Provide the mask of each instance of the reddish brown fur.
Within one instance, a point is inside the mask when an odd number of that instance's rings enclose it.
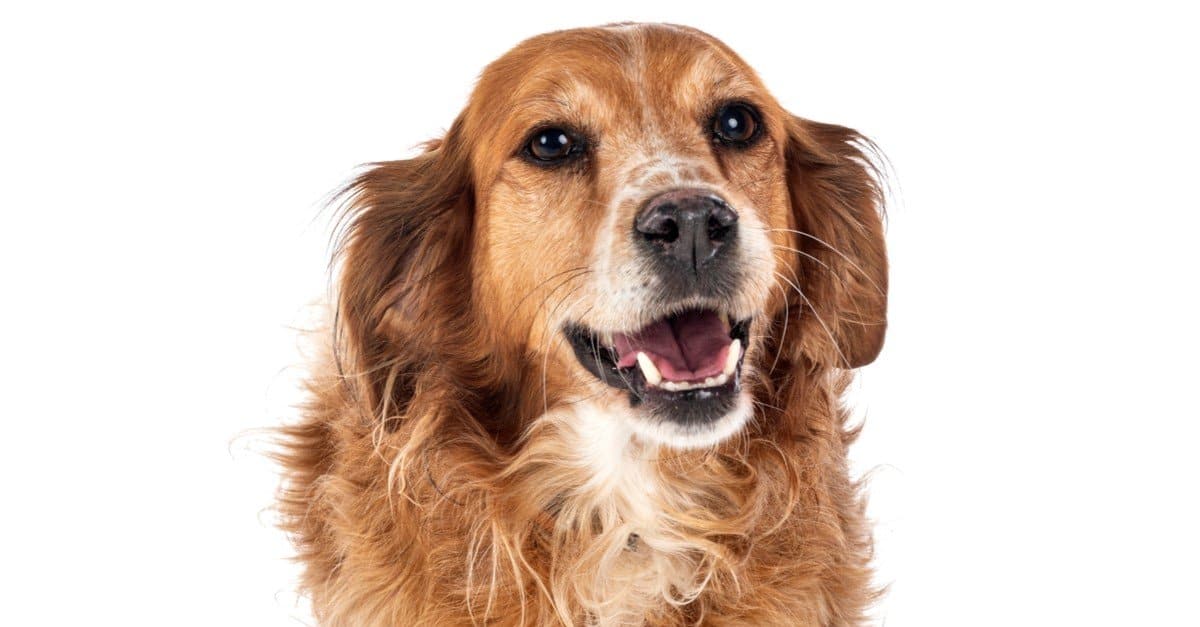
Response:
[[[604,617],[588,591],[627,598],[638,615],[608,621],[653,625],[840,625],[860,623],[871,600],[870,537],[857,484],[848,477],[846,450],[855,435],[838,400],[855,366],[872,361],[883,343],[887,280],[879,190],[857,132],[790,116],[777,105],[746,66],[718,41],[686,28],[657,26],[557,32],[527,41],[486,70],[468,106],[446,135],[415,159],[377,164],[350,185],[331,350],[312,380],[304,420],[283,430],[285,479],[280,498],[283,526],[294,539],[304,568],[303,586],[322,625],[581,624]],[[649,446],[650,473],[661,485],[661,516],[686,547],[675,556],[593,554],[614,525],[607,503],[580,496],[588,470],[571,464],[562,423],[537,419],[577,394],[586,375],[547,324],[561,285],[574,286],[571,271],[588,260],[554,238],[599,230],[599,214],[572,208],[607,201],[604,162],[591,186],[571,187],[510,162],[528,123],[513,104],[550,75],[545,55],[582,75],[609,72],[613,102],[653,102],[703,97],[703,93],[620,93],[625,66],[596,63],[597,54],[627,61],[635,47],[650,70],[677,75],[690,55],[708,55],[737,70],[763,110],[770,138],[748,163],[715,161],[710,175],[744,183],[773,233],[779,274],[748,356],[758,373],[747,380],[760,410],[743,432],[712,448],[685,452]],[[643,594],[641,578],[656,565],[698,573],[676,605]],[[576,101],[574,113],[603,128],[612,110]],[[710,160],[681,127],[662,131],[684,148]],[[600,571],[631,579],[628,589],[594,581]],[[541,245],[515,225],[537,218]],[[557,206],[536,207],[547,184]]]

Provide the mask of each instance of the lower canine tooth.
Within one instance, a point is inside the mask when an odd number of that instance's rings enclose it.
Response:
[[[657,386],[662,383],[662,376],[652,360],[643,352],[638,352],[636,359],[646,381],[650,385]]]
[[[741,343],[740,339],[734,339],[730,345],[725,366],[722,373],[727,376],[732,376],[736,368],[741,355]]]

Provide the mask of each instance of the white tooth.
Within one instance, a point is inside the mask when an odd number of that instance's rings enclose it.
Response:
[[[607,332],[600,333],[600,341],[604,347],[613,347],[614,345],[612,334]]]
[[[723,373],[713,377],[708,377],[701,381],[690,382],[684,381],[675,381],[663,380],[657,386],[665,391],[676,392],[717,387],[726,384],[730,379],[730,375]]]
[[[734,339],[731,343],[728,353],[726,363],[723,370],[723,374],[730,376],[734,374],[741,355],[741,343],[740,339]]]
[[[636,359],[646,381],[649,385],[656,386],[660,385],[663,380],[661,374],[651,359],[643,352],[638,352]]]

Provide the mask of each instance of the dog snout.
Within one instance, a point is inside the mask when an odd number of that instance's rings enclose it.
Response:
[[[697,273],[736,238],[738,214],[726,201],[711,192],[703,190],[674,190],[654,196],[635,220],[635,231],[653,246],[657,254]]]

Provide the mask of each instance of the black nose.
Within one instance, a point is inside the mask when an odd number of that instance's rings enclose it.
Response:
[[[722,248],[736,237],[738,215],[725,201],[710,192],[699,190],[675,190],[658,195],[651,200],[635,221],[635,230],[657,248],[661,254],[683,264],[686,268],[697,271],[714,258]]]

